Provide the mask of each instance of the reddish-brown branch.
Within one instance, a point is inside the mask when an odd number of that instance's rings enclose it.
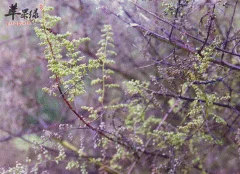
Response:
[[[209,24],[207,34],[207,36],[202,46],[198,51],[198,54],[202,56],[202,54],[201,53],[205,46],[207,45],[209,37],[212,31],[212,24],[214,19],[214,15],[215,5],[213,5],[212,12],[210,15],[209,20]]]

